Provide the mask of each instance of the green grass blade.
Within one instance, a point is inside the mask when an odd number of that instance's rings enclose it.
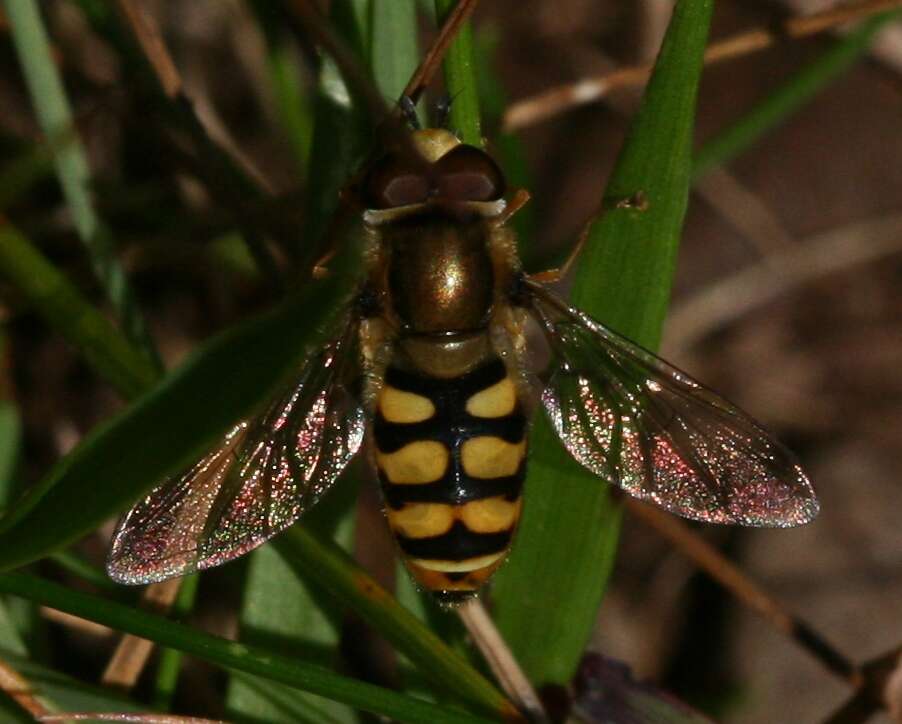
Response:
[[[427,721],[437,724],[468,724],[491,721],[448,708],[442,708],[372,685],[338,675],[320,666],[310,664],[263,649],[238,643],[202,632],[155,615],[98,597],[75,591],[34,576],[14,573],[0,575],[0,591],[163,644],[221,666],[278,681],[377,714],[416,724]]]
[[[337,708],[352,712],[352,717],[358,715],[346,705],[325,699],[291,687],[233,670],[230,677],[230,686],[235,687],[237,682],[245,693],[241,695],[253,694],[257,699],[266,701],[268,713],[265,718],[234,714],[239,710],[232,706],[227,707],[227,714],[238,721],[265,722],[269,724],[276,724],[280,722],[289,722],[293,724],[343,724],[347,719],[335,718],[332,712]]]
[[[27,648],[19,632],[14,619],[7,609],[6,603],[8,599],[4,597],[0,599],[0,652],[13,653],[24,656],[28,655]]]
[[[241,618],[241,641],[253,645],[277,646],[278,650],[332,668],[338,664],[338,647],[342,625],[341,608],[333,605],[331,600],[324,601],[320,589],[289,565],[273,546],[264,546],[253,554],[248,567]],[[270,682],[240,676],[231,678],[227,695],[227,703],[230,714],[252,720],[269,722],[326,721],[344,724],[357,721],[357,715],[346,706],[335,702],[326,702],[302,692]],[[304,518],[304,525],[315,528],[324,538],[337,540],[339,545],[350,546],[353,537],[354,503],[357,486],[344,479],[339,487]]]
[[[299,652],[323,664],[335,664],[341,623],[335,611],[323,606],[316,588],[292,570],[272,548],[265,548],[255,553],[248,567],[241,618],[242,639],[250,643],[277,641],[281,650]],[[322,60],[314,103],[312,151],[308,158],[307,239],[311,247],[321,240],[329,224],[342,188],[366,145],[368,123],[354,107],[350,92],[331,59],[326,57]],[[332,702],[322,702],[306,693],[247,676],[230,678],[227,699],[229,711],[244,718],[271,721],[356,721],[356,714],[345,706]],[[357,486],[345,479],[317,509],[305,517],[305,521],[330,537],[339,529],[342,543],[350,545],[353,523],[353,507]],[[342,0],[331,5],[331,26],[363,65],[367,60],[369,0]],[[272,12],[267,4],[257,3],[259,17]],[[281,612],[276,620],[270,613],[275,609]],[[266,33],[272,43],[274,31]]]
[[[746,150],[762,136],[784,121],[806,104],[818,93],[851,68],[869,47],[876,33],[892,21],[902,17],[902,13],[896,11],[875,16],[864,21],[846,36],[833,42],[832,46],[818,58],[798,71],[738,121],[706,142],[696,153],[693,164],[693,176],[697,178],[711,168],[728,162]]]
[[[96,276],[102,283],[128,338],[155,363],[159,362],[123,270],[117,261],[111,235],[97,214],[92,201],[90,172],[85,152],[75,131],[71,111],[42,20],[38,3],[33,0],[5,0],[4,4],[9,20],[13,41],[42,130],[49,141],[58,146],[54,149],[56,172],[79,236],[89,252]]]
[[[511,717],[516,713],[508,700],[489,682],[449,647],[411,613],[400,606],[394,598],[361,569],[339,547],[327,544],[300,525],[293,528],[276,540],[275,545],[292,565],[331,594],[336,600],[349,607],[359,616],[381,633],[442,690],[470,703],[484,713]]]
[[[338,206],[339,193],[367,149],[373,121],[362,115],[333,60],[327,56],[322,59],[317,85],[317,93],[314,103],[314,129],[312,146],[306,175],[309,189],[305,205],[305,216],[308,220],[305,227],[305,264],[312,264],[322,252],[327,230]],[[359,0],[351,4],[346,1],[333,3],[332,16],[336,27],[352,48],[359,49],[365,45],[364,30],[360,25]]]
[[[410,660],[419,662],[427,670],[441,672],[433,680],[458,695],[462,694],[486,710],[512,712],[511,706],[498,691],[465,662],[451,652],[436,636],[401,607],[340,551],[324,544],[298,526],[277,542],[277,546],[293,563],[299,576],[332,593],[338,601],[350,607],[397,647]],[[405,1],[394,3],[371,3],[369,16],[370,30],[367,34],[371,73],[377,86],[384,97],[393,101],[399,96],[418,63],[417,28],[414,2]]]
[[[101,591],[121,598],[123,594],[129,591],[120,584],[117,584],[108,577],[104,569],[88,562],[72,551],[64,550],[49,555],[47,559],[51,561],[62,570],[71,575],[78,577],[95,588]]]
[[[29,491],[0,523],[0,570],[19,566],[64,547],[119,512],[162,479],[196,460],[238,420],[244,417],[291,372],[296,370],[303,350],[322,334],[322,328],[347,296],[352,278],[336,274],[319,284],[313,284],[270,313],[228,330],[200,348],[187,362],[118,416],[94,429],[77,448],[53,468],[47,476]]]
[[[479,101],[485,126],[491,129],[500,129],[504,111],[510,102],[495,67],[495,59],[498,43],[498,28],[482,26],[476,36],[473,50],[479,72],[476,77]],[[490,152],[496,156],[504,173],[508,189],[530,189],[534,186],[521,139],[515,134],[500,130],[495,133],[487,133],[491,139]],[[527,268],[530,257],[534,255],[534,231],[536,227],[535,204],[529,203],[516,214],[511,222],[517,237],[519,252]]]
[[[449,126],[466,143],[481,148],[483,143],[478,93],[475,70],[472,31],[469,20],[462,26],[449,47],[443,62],[443,70],[447,92],[452,102],[450,111]],[[457,0],[435,0],[435,13],[439,25],[457,4]]]
[[[15,476],[19,460],[22,435],[22,428],[18,408],[14,401],[5,397],[2,380],[0,382],[0,510],[4,509],[12,499]],[[0,364],[5,364],[5,339],[2,329],[0,329]]]
[[[282,20],[283,7],[265,0],[252,0],[249,4],[256,18],[266,43],[265,58],[270,89],[275,101],[278,122],[295,157],[298,168],[305,169],[308,165],[313,132],[313,111],[310,99],[303,94],[303,81],[292,46],[289,41],[290,37]]]
[[[297,575],[270,546],[255,552],[249,564],[244,589],[241,619],[242,640],[250,644],[277,643],[280,650],[291,651],[322,664],[334,666],[337,662],[341,621],[333,607],[322,606],[322,595],[302,576]],[[324,58],[316,90],[312,131],[315,141],[308,163],[308,211],[316,215],[305,232],[313,235],[311,242],[326,228],[343,185],[351,173],[353,164],[368,138],[365,122],[351,104],[350,93],[329,58]],[[273,722],[316,721],[355,722],[358,715],[346,706],[333,702],[324,702],[303,692],[245,676],[230,678],[227,696],[228,711],[242,718]],[[305,516],[305,522],[330,539],[337,536],[346,548],[352,545],[357,481],[344,479],[316,509]],[[366,61],[369,2],[342,0],[332,4],[330,25],[363,65]],[[262,20],[278,11],[271,4],[255,2]],[[279,42],[279,28],[270,27],[266,35],[270,44]],[[274,609],[280,612],[278,617],[271,616]]]
[[[78,290],[17,231],[9,225],[0,225],[0,273],[11,281],[50,325],[56,329],[83,354],[89,364],[124,397],[133,398],[149,387],[158,376],[153,364],[133,347],[112,324],[85,299]]]
[[[48,144],[34,144],[23,149],[19,155],[6,162],[0,172],[0,211],[5,211],[25,195],[37,183],[54,172],[53,155]]]
[[[579,264],[572,296],[574,303],[622,333],[652,349],[657,346],[669,298],[674,262],[689,192],[691,144],[696,94],[713,1],[680,0],[675,7],[673,18],[639,112],[634,119],[605,192],[602,213],[593,225]],[[496,623],[526,672],[536,684],[567,683],[571,678],[592,629],[615,553],[619,512],[606,484],[582,471],[566,454],[543,415],[535,427],[524,518],[510,561],[499,575],[494,590]],[[618,203],[642,193],[648,201],[647,211],[618,207]]]
[[[376,1],[371,3],[370,36],[370,67],[375,84],[389,105],[396,103],[419,61],[418,33],[416,13],[416,3],[412,0],[394,0],[387,2]]]
[[[288,138],[299,168],[306,168],[309,158],[313,129],[313,114],[307,98],[299,90],[302,80],[296,64],[296,59],[283,37],[274,40],[269,49],[267,60],[268,72],[277,104],[282,128]]]
[[[164,648],[160,653],[155,677],[152,701],[154,707],[164,711],[170,710],[174,694],[176,689],[183,656],[180,651],[170,648]],[[169,617],[177,621],[188,614],[193,608],[196,597],[200,579],[199,573],[184,577],[182,581],[176,598],[168,613]]]

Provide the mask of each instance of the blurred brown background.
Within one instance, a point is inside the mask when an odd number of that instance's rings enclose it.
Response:
[[[732,164],[706,177],[691,201],[663,354],[758,417],[799,453],[822,499],[822,514],[813,525],[794,531],[703,530],[789,606],[855,660],[867,660],[902,642],[902,485],[902,91],[902,27],[894,26],[849,73]],[[101,181],[98,196],[168,363],[173,364],[199,339],[272,300],[264,285],[229,257],[210,253],[228,232],[229,220],[148,133],[113,52],[89,30],[80,14],[69,2],[47,0],[44,4],[93,167]],[[848,689],[792,643],[699,576],[687,562],[642,525],[628,521],[615,574],[599,620],[596,646],[729,723],[821,721],[849,695]],[[277,124],[260,54],[260,38],[242,2],[217,0],[171,3],[143,2],[154,11],[202,118],[283,194],[304,186]],[[479,37],[493,39],[496,66],[510,100],[653,56],[672,4],[666,0],[498,0],[483,3],[476,20]],[[552,249],[569,243],[594,209],[618,148],[634,96],[628,91],[522,130],[540,239]],[[26,418],[28,476],[31,480],[119,403],[36,317],[11,307],[14,348],[11,376]],[[834,41],[828,33],[728,62],[705,72],[697,115],[699,143],[734,121]],[[50,181],[19,201],[9,215],[85,288],[98,295],[55,188]],[[0,163],[39,134],[7,35],[0,40]],[[753,26],[768,26],[792,12],[830,6],[830,2],[719,0],[712,37],[716,39]],[[308,49],[297,44],[301,80],[309,83]]]

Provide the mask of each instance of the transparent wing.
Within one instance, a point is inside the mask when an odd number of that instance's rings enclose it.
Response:
[[[309,509],[332,484],[361,445],[365,427],[364,411],[346,388],[346,380],[357,368],[357,323],[350,323],[346,332],[306,360],[297,381],[258,417],[240,423],[226,435],[220,446],[182,474],[166,479],[121,520],[114,536],[107,567],[112,579],[127,584],[149,583],[222,564],[253,549],[294,522],[305,510]]]
[[[818,504],[811,485],[792,454],[745,413],[656,356],[567,305],[538,285],[527,281],[534,313],[548,337],[556,360],[541,399],[555,429],[570,454],[593,473],[617,485],[630,494],[685,517],[708,522],[783,527],[805,524],[817,514]]]

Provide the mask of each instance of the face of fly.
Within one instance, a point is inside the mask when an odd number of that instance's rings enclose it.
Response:
[[[392,223],[413,215],[421,216],[430,212],[459,213],[465,217],[475,215],[487,218],[496,217],[505,209],[504,195],[506,186],[503,174],[493,159],[482,150],[462,143],[449,131],[442,129],[424,129],[413,132],[411,137],[414,154],[405,149],[388,151],[367,170],[361,189],[361,200],[366,209],[363,216],[364,222],[374,227]]]

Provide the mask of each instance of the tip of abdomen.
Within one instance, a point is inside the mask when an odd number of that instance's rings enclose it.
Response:
[[[433,595],[441,605],[456,605],[476,596],[502,562],[506,551],[491,557],[495,559],[486,565],[477,565],[481,562],[473,561],[474,567],[468,570],[449,571],[445,569],[450,562],[421,560],[404,557],[405,565],[417,584]]]
[[[452,609],[478,597],[479,591],[475,589],[473,590],[436,590],[430,591],[436,602],[443,608],[448,609]]]

